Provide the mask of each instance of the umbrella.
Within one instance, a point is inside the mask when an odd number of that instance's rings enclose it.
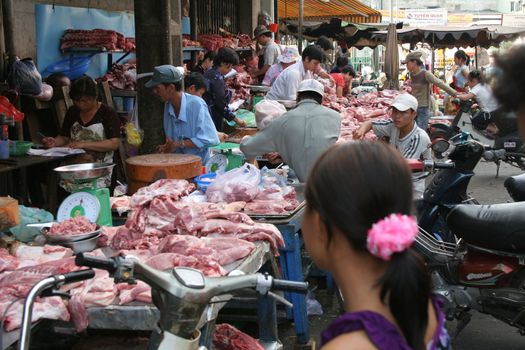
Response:
[[[384,71],[386,75],[387,79],[385,83],[384,88],[389,89],[399,89],[399,59],[398,46],[396,25],[392,23],[388,27],[388,31],[386,45],[386,49],[384,65]]]

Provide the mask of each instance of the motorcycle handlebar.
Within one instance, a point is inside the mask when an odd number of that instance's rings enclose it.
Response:
[[[76,271],[67,273],[63,275],[64,277],[64,283],[68,284],[69,283],[77,282],[93,278],[95,276],[95,272],[91,269],[86,269],[84,270]]]
[[[444,163],[434,163],[434,168],[437,169],[451,169],[455,168],[455,163],[453,162],[448,162]]]
[[[112,273],[116,271],[118,266],[117,262],[114,260],[100,257],[96,257],[82,254],[84,253],[78,253],[75,259],[76,266],[84,266],[94,268],[102,269]]]
[[[306,282],[302,282],[283,280],[275,279],[273,280],[272,289],[275,290],[293,292],[306,293],[308,290],[308,283]]]

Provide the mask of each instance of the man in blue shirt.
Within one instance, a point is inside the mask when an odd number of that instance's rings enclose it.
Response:
[[[183,75],[173,66],[169,65],[155,66],[152,79],[145,84],[146,87],[153,88],[153,92],[165,103],[164,114],[164,128],[166,136],[166,143],[157,147],[159,153],[175,153],[192,154],[200,156],[203,163],[206,161],[209,147],[220,144],[214,124],[209,113],[208,107],[202,98],[183,92],[182,87]]]

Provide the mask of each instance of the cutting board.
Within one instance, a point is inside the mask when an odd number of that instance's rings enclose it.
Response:
[[[182,154],[150,154],[132,157],[127,159],[126,162],[128,177],[128,195],[132,195],[140,188],[148,185],[160,179],[190,179],[200,175],[202,166],[200,157],[194,155]]]

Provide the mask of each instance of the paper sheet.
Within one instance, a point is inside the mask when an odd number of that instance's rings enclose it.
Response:
[[[29,155],[36,155],[43,156],[58,157],[75,154],[81,154],[86,153],[85,150],[81,149],[75,149],[67,147],[52,147],[54,148],[44,149],[31,149],[26,153]]]

